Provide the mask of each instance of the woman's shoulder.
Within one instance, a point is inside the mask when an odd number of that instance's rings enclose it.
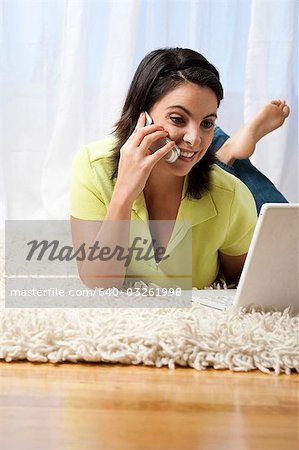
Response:
[[[234,175],[228,172],[220,167],[215,163],[211,172],[211,184],[210,193],[213,200],[216,205],[220,209],[225,205],[232,204],[241,206],[241,204],[246,205],[246,208],[251,209],[255,216],[256,212],[255,202],[252,194],[248,187],[238,178]]]
[[[228,205],[234,205],[235,210],[246,210],[251,213],[252,221],[256,221],[256,211],[255,202],[252,194],[248,187],[238,178],[215,164],[211,172],[211,186],[210,193],[217,208],[218,209],[227,208]]]
[[[216,191],[219,190],[225,191],[233,193],[238,189],[244,190],[244,188],[250,192],[245,184],[238,178],[232,174],[228,172],[216,164],[214,164],[211,173],[211,188]]]
[[[77,154],[77,158],[86,160],[87,159],[89,163],[93,165],[95,163],[100,160],[104,160],[111,155],[112,151],[116,144],[116,137],[110,136],[104,139],[92,142],[83,146]]]
[[[109,156],[112,156],[112,151],[116,144],[116,139],[112,137],[109,137],[102,140],[92,142],[81,147],[74,157],[72,163],[71,179],[73,185],[87,186],[90,190],[94,189],[100,191],[104,185],[111,190],[113,189],[113,182],[111,178],[113,169]]]

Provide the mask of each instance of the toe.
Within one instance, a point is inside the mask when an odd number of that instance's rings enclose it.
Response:
[[[285,100],[284,99],[280,99],[280,107],[283,108],[285,104]]]
[[[285,118],[289,116],[290,110],[289,106],[287,105],[285,105],[282,110],[284,114]]]
[[[286,101],[284,99],[280,99],[280,103],[279,107],[282,111],[285,105],[286,105]]]
[[[272,100],[271,103],[272,104],[277,105],[275,106],[280,106],[281,102],[280,100],[274,99],[276,100]]]

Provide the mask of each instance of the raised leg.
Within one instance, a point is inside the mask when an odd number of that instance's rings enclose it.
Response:
[[[221,161],[232,166],[235,160],[243,160],[251,157],[254,152],[256,144],[260,139],[274,130],[280,127],[288,116],[290,111],[288,106],[284,100],[273,100],[264,106],[253,119],[242,127],[227,140],[217,153],[217,158]]]
[[[274,100],[268,104],[247,124],[230,137],[218,127],[215,129],[214,138],[209,150],[216,154],[218,161],[218,165],[227,171],[236,176],[245,183],[252,193],[255,200],[258,214],[263,203],[287,203],[286,199],[277,189],[271,181],[254,166],[250,162],[249,158],[254,152],[256,143],[264,136],[282,125],[289,114],[289,108],[283,100]]]

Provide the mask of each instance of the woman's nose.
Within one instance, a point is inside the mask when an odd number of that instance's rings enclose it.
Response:
[[[200,130],[197,128],[191,128],[186,130],[183,140],[189,144],[194,148],[200,145],[201,141],[201,137]]]

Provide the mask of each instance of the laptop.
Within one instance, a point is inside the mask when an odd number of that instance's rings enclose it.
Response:
[[[294,313],[299,313],[299,235],[299,204],[266,203],[262,206],[237,289],[217,290],[192,290],[192,302],[220,310],[225,310],[235,307],[254,305],[259,306],[266,310],[274,306],[280,311],[291,305]]]

